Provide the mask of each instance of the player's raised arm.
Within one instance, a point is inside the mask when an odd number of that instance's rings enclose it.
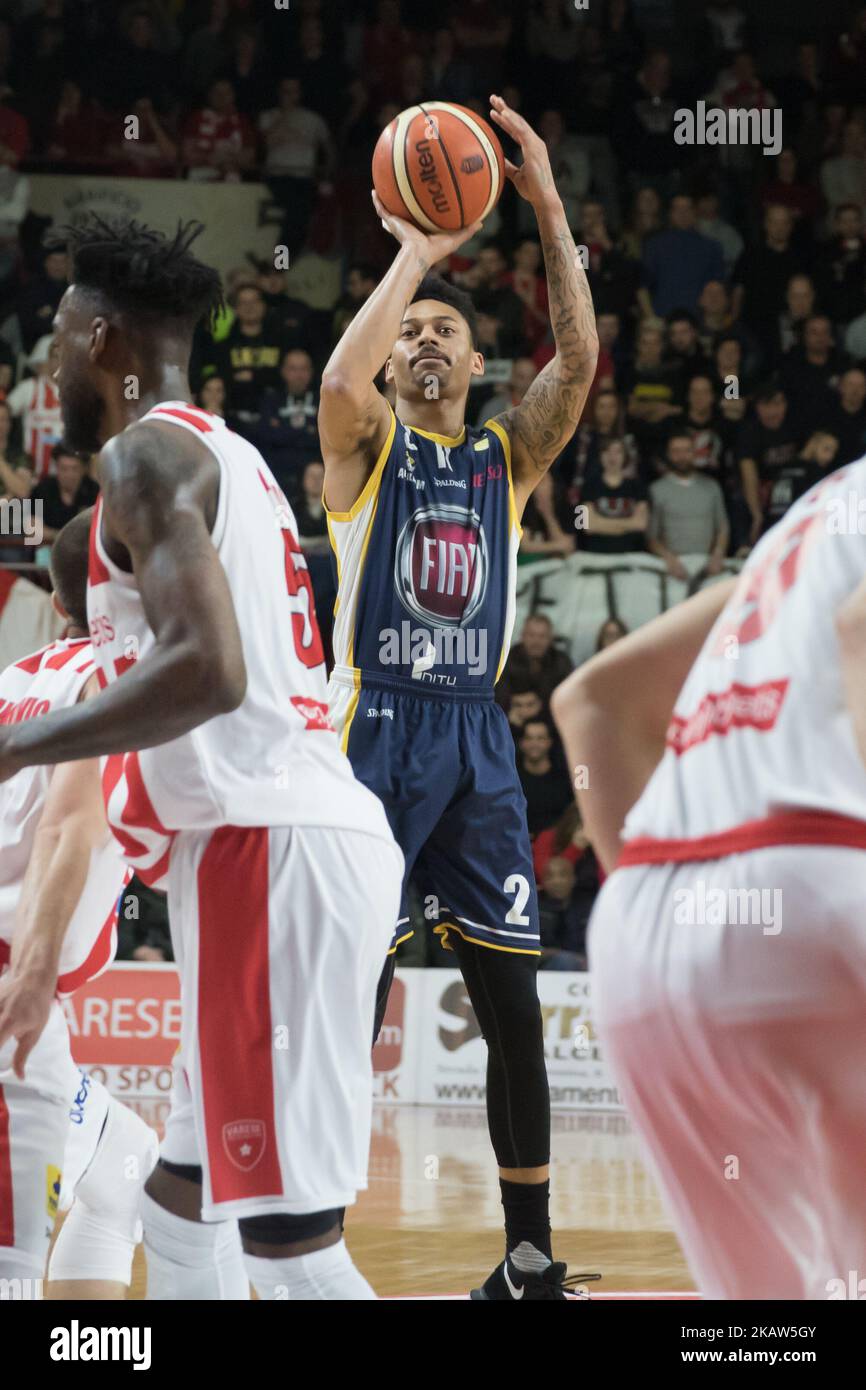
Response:
[[[385,276],[347,327],[325,367],[321,382],[319,428],[325,472],[325,498],[332,511],[348,511],[359,495],[386,438],[390,420],[389,404],[373,384],[397,339],[405,309],[426,273],[479,230],[480,223],[453,233],[426,234],[407,221],[387,213],[374,192],[374,203],[383,223],[401,245],[397,255]]]
[[[495,123],[520,144],[524,162],[518,168],[506,160],[506,172],[522,197],[529,201],[536,213],[545,262],[550,311],[556,349],[555,357],[539,373],[519,405],[498,418],[511,436],[513,475],[517,505],[521,514],[529,495],[571,437],[579,421],[596,370],[598,342],[594,309],[587,279],[554,182],[546,145],[530,126],[498,96],[491,96],[491,116]]]
[[[607,872],[613,869],[621,847],[620,833],[627,814],[644,789],[664,751],[665,737],[680,689],[705,640],[736,585],[735,579],[712,585],[639,628],[578,668],[554,693],[550,705],[562,738],[570,768],[586,768],[585,785],[577,797],[589,839]]]
[[[214,469],[202,467],[199,442],[179,437],[176,427],[153,424],[134,426],[112,439],[101,454],[103,533],[128,552],[148,623],[156,636],[156,647],[94,700],[4,729],[0,738],[0,781],[24,766],[72,761],[112,753],[151,748],[179,737],[212,718],[237,708],[246,693],[246,675],[241,638],[227,580],[209,533],[218,494]]]
[[[109,838],[97,759],[60,766],[52,774],[21,890],[9,969],[0,981],[0,1049],[11,1036],[19,1039],[12,1067],[22,1079],[26,1060],[44,1029],[56,990],[61,950],[69,924],[83,892],[90,869],[90,853]],[[91,699],[99,689],[94,676],[85,689],[84,696]]]

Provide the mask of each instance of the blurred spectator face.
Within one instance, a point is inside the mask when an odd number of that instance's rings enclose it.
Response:
[[[540,245],[536,240],[526,239],[520,243],[514,255],[514,261],[515,269],[526,273],[537,274],[540,268],[542,255]]]
[[[518,401],[522,400],[537,374],[535,365],[531,358],[522,357],[514,360],[510,380],[512,394]]]
[[[295,350],[287,354],[282,364],[281,375],[289,391],[297,395],[305,393],[309,389],[313,376],[313,365],[309,354],[301,350]]]
[[[635,212],[638,225],[645,225],[657,221],[660,215],[661,203],[660,196],[653,187],[644,187],[638,190],[635,201]]]
[[[683,230],[689,230],[693,228],[695,219],[694,201],[686,195],[677,195],[671,201],[669,211],[670,226]]]
[[[300,29],[300,46],[305,57],[317,57],[323,47],[323,29],[320,20],[314,16],[303,19]]]
[[[477,262],[483,284],[491,284],[500,278],[507,268],[507,263],[504,255],[498,247],[490,246],[482,249],[479,254]]]
[[[543,878],[543,889],[551,897],[559,901],[566,902],[570,897],[574,886],[575,876],[574,865],[568,860],[559,856],[555,856],[548,861]]]
[[[376,278],[358,267],[353,267],[348,274],[346,282],[347,293],[351,299],[359,304],[363,303],[373,291],[376,285]]]
[[[43,264],[46,276],[53,281],[64,282],[67,278],[67,258],[64,251],[51,251],[45,258]]]
[[[546,760],[552,746],[552,737],[545,722],[538,720],[528,720],[523,727],[523,733],[520,739],[520,748],[525,764],[530,767]]]
[[[863,219],[861,210],[855,206],[843,206],[837,210],[835,218],[835,230],[838,237],[844,240],[858,240],[862,238],[863,228]]]
[[[669,55],[663,51],[657,51],[650,54],[646,60],[642,70],[643,85],[654,95],[662,95],[667,89],[670,83],[671,71],[671,61]]]
[[[831,325],[829,320],[823,316],[814,316],[807,321],[804,330],[804,344],[807,357],[824,358],[832,351],[833,342]]]
[[[541,713],[543,705],[540,695],[534,691],[526,691],[521,693],[516,693],[511,696],[508,715],[509,721],[515,728],[522,728],[528,720],[533,719]]]
[[[866,374],[860,368],[852,368],[844,373],[840,379],[839,388],[840,398],[845,409],[851,412],[859,411],[866,400]]]
[[[225,115],[233,113],[235,109],[235,95],[231,83],[223,79],[212,84],[208,96],[208,106],[218,114]]]
[[[714,403],[714,392],[712,384],[708,377],[696,376],[690,381],[688,391],[688,406],[691,414],[701,417],[711,413]]]
[[[614,644],[627,634],[627,629],[618,619],[609,619],[602,626],[599,633],[596,650],[601,651]]]
[[[666,450],[667,459],[672,471],[680,475],[686,475],[692,470],[694,461],[694,450],[693,443],[690,437],[677,435],[671,438],[668,442]]]
[[[791,278],[786,289],[786,302],[792,319],[799,320],[807,318],[814,308],[815,292],[811,280],[806,276],[799,275]]]
[[[836,437],[826,432],[817,432],[810,441],[810,455],[821,468],[829,468],[834,461],[838,448],[838,441]]]
[[[245,329],[260,329],[264,321],[266,310],[265,301],[260,291],[251,285],[238,291],[235,304],[235,312],[239,323]]]
[[[553,636],[552,626],[547,618],[539,616],[529,616],[524,623],[521,635],[521,643],[527,655],[533,659],[542,659],[552,646]]]
[[[705,314],[713,316],[723,316],[728,310],[729,302],[727,289],[722,282],[715,280],[707,282],[701,293],[699,304]]]
[[[742,357],[741,345],[737,339],[727,339],[718,345],[715,358],[718,375],[722,378],[739,375]]]
[[[620,325],[619,315],[615,313],[600,313],[597,319],[597,329],[600,346],[608,350],[612,348],[619,337]]]
[[[292,78],[286,78],[279,85],[279,105],[281,110],[288,111],[295,110],[301,103],[301,85],[299,80]]]
[[[595,428],[604,433],[609,433],[617,426],[619,418],[619,401],[617,395],[612,392],[600,392],[596,398],[594,413],[594,420]]]
[[[685,319],[675,319],[669,325],[669,343],[672,350],[681,354],[690,354],[694,351],[697,341],[697,333],[693,324]]]
[[[134,14],[131,21],[129,31],[130,41],[133,47],[140,49],[145,49],[151,47],[153,40],[153,31],[150,17],[146,11],[139,11]]]
[[[582,208],[582,231],[585,238],[589,241],[599,239],[606,234],[605,214],[603,206],[600,202],[592,200],[586,200]]]
[[[539,131],[543,139],[548,146],[556,145],[561,141],[564,131],[563,119],[559,111],[554,109],[547,109],[542,113],[539,123]]]
[[[782,391],[777,391],[770,400],[756,401],[756,410],[760,421],[764,428],[771,430],[778,429],[784,421],[787,405],[786,397]]]
[[[858,159],[862,159],[866,150],[866,133],[862,124],[858,121],[852,120],[846,124],[843,136],[843,142],[842,147],[844,155]]]
[[[454,38],[449,28],[439,28],[434,35],[433,54],[434,61],[440,64],[448,64],[453,60],[455,49]]]
[[[787,208],[777,205],[772,205],[766,209],[764,221],[765,230],[768,242],[775,246],[785,246],[790,238],[792,227],[792,216]]]
[[[744,50],[735,55],[733,66],[733,72],[738,83],[749,83],[755,80],[755,64],[752,55]]]
[[[780,180],[787,183],[791,183],[795,181],[797,173],[797,160],[795,152],[790,149],[783,149],[778,157],[777,166],[777,175]]]
[[[302,486],[305,496],[315,502],[321,502],[323,494],[325,473],[323,462],[313,461],[306,466],[303,473]]]
[[[717,219],[719,212],[719,200],[717,195],[713,193],[705,193],[698,198],[696,204],[696,213],[699,220],[711,222]]]
[[[625,447],[622,441],[618,439],[613,439],[601,451],[600,457],[603,471],[606,476],[620,475],[624,469],[626,461],[626,454]]]
[[[661,329],[651,325],[644,325],[639,331],[637,343],[637,354],[644,365],[656,365],[660,363],[663,349],[663,334]]]
[[[61,493],[68,496],[76,493],[81,484],[85,471],[85,466],[83,461],[73,454],[60,454],[56,461],[56,475]]]
[[[224,413],[226,393],[225,383],[221,377],[214,376],[205,381],[200,392],[200,397],[202,408],[212,413],[220,415]]]

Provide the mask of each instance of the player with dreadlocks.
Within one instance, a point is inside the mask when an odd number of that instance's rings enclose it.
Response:
[[[323,650],[294,516],[260,454],[218,418],[191,406],[187,371],[194,328],[221,302],[218,276],[190,252],[201,226],[188,223],[169,239],[142,225],[90,216],[68,234],[74,270],[54,323],[64,430],[69,446],[98,453],[101,488],[91,527],[87,610],[103,690],[85,704],[0,729],[0,781],[29,766],[100,757],[108,820],[130,864],[145,882],[165,888],[181,982],[183,1024],[174,1108],[145,1208],[151,1297],[245,1296],[232,1256],[202,1224],[239,1219],[246,1274],[262,1299],[350,1299],[375,1297],[345,1250],[338,1213],[366,1183],[373,1089],[370,1049],[376,990],[399,900],[402,863],[379,801],[356,781],[328,718]],[[214,1275],[215,1254],[228,1268]]]

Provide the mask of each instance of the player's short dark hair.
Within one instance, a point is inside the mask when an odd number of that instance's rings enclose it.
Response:
[[[477,313],[471,297],[466,293],[437,275],[429,274],[424,276],[411,299],[410,303],[422,300],[433,299],[447,304],[463,317],[469,328],[473,348],[477,350],[478,332]]]
[[[80,512],[59,531],[52,548],[50,560],[50,571],[53,588],[72,622],[78,627],[87,628],[87,605],[86,600],[90,528],[94,509],[90,507]]]
[[[103,296],[118,309],[135,317],[180,322],[190,330],[203,318],[209,319],[224,306],[219,273],[192,256],[190,248],[204,228],[200,221],[179,222],[173,236],[167,236],[130,218],[105,218],[91,211],[76,225],[62,228],[51,238],[58,250],[64,240],[72,259],[71,280],[80,287]]]

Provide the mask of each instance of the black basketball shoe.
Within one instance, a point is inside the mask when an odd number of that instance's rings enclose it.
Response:
[[[560,1262],[550,1263],[541,1273],[518,1270],[508,1255],[505,1260],[492,1272],[482,1287],[471,1291],[469,1299],[481,1301],[559,1300],[588,1299],[588,1293],[579,1288],[586,1282],[601,1279],[601,1274],[586,1274],[567,1276],[567,1265]]]

